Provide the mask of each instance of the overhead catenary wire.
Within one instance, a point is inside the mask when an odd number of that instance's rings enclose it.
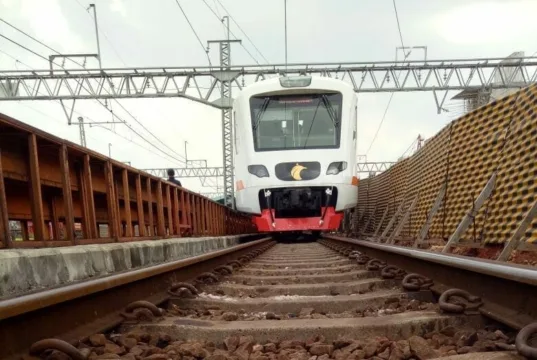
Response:
[[[212,66],[212,64],[208,53],[208,49],[204,46],[198,34],[194,28],[192,24],[184,10],[182,6],[180,5],[179,0],[175,0],[176,3],[185,18],[196,38],[206,55],[210,66]]]
[[[398,13],[396,4],[395,0],[392,0],[394,10],[396,18],[397,26],[399,34],[401,45],[403,48],[403,52],[404,50],[404,43],[401,28]]]
[[[139,143],[120,134],[114,130],[100,125],[94,125],[112,133],[117,136],[152,154],[165,161],[174,163],[179,166],[183,165],[185,162],[170,155],[164,152],[160,154],[151,149],[146,147]],[[69,110],[72,110],[76,114],[83,116],[89,125],[97,123],[95,120],[75,110],[68,106],[64,106]],[[217,190],[219,189],[218,181],[215,182],[211,177],[206,177],[206,179],[207,187]],[[24,104],[20,104],[26,107],[58,122],[60,122],[53,116],[33,107]],[[27,67],[32,70],[36,70],[30,66],[8,53],[0,49],[0,53],[2,53],[19,63]],[[125,125],[138,136],[144,138],[127,124]],[[98,142],[103,143],[102,141],[97,139],[90,135],[87,136]],[[54,100],[58,103],[59,103],[59,100]],[[202,186],[206,186],[202,182]]]
[[[184,163],[185,161],[177,158],[167,153],[152,142],[149,141],[124,120],[117,115],[111,112],[113,117],[117,118],[121,122],[134,133],[138,136],[156,149],[177,161]],[[37,56],[48,61],[45,57],[40,54],[17,42],[1,34],[0,33],[0,37],[4,38]],[[117,102],[120,106],[124,110],[132,117],[153,136],[156,138],[156,136],[146,129],[142,124],[137,121],[130,112],[123,107],[121,103]],[[106,108],[106,107],[102,102],[97,99],[97,102]],[[19,60],[16,60],[30,68],[32,68],[27,65],[23,63]],[[157,138],[163,145],[168,146],[161,141],[161,140]],[[61,66],[55,63],[54,64]]]
[[[123,59],[119,53],[116,49],[111,41],[107,35],[106,32],[103,31],[101,27],[98,27],[100,33],[104,35],[105,39],[109,44],[111,48],[114,52],[118,59],[122,62],[125,67],[129,67],[128,66]],[[80,7],[84,9],[93,20],[93,15],[89,11],[89,7],[87,8],[78,0],[76,0],[76,1]]]
[[[390,107],[393,97],[395,93],[392,92],[380,122],[378,127],[372,140],[365,154],[366,155],[368,154],[377,138],[381,128],[386,118],[387,113]],[[402,33],[398,14],[395,0],[392,0],[393,6],[395,13],[398,31],[401,44],[404,53],[404,47],[405,49]],[[407,59],[411,52],[410,51],[404,55],[403,63]],[[397,76],[397,80],[402,72],[402,69]]]
[[[115,134],[116,135],[136,145],[141,148],[154,154],[164,160],[169,161],[171,159],[166,159],[161,155],[157,153],[152,150],[145,147],[131,139],[129,139],[113,130],[107,128],[103,126],[98,126]],[[33,70],[35,70],[32,67],[25,63],[8,53],[0,49],[0,52],[11,58],[17,62]],[[87,120],[89,120],[88,125],[90,125],[93,123],[97,123],[97,121],[78,111],[73,110],[74,113],[83,116]],[[27,107],[48,117],[56,119],[50,115],[43,112],[43,111],[39,110],[27,105],[20,104]],[[174,161],[178,161],[178,160],[165,153],[164,156],[170,157]],[[69,110],[73,109],[68,106],[65,107]],[[59,100],[55,100],[55,101],[59,103]],[[95,138],[89,137],[95,140]],[[179,161],[179,165],[180,163],[183,161]],[[38,90],[38,94],[40,93]],[[133,130],[135,133],[137,132]]]
[[[166,144],[155,135],[148,129],[129,111],[116,99],[113,99],[128,115],[146,131],[156,140],[160,143],[166,148],[177,156],[184,157],[178,153]],[[10,23],[0,18],[0,22],[1,21],[17,31],[28,37],[43,46],[57,54],[61,54],[59,51],[51,47],[45,43],[34,37]],[[40,54],[5,36],[0,34],[1,37],[5,38],[15,44],[43,59],[47,61],[50,60]],[[100,101],[97,98],[96,101],[106,108],[111,112],[113,117],[115,117],[127,125],[126,121],[125,121],[117,116]],[[75,64],[79,66],[84,67],[83,65],[76,61],[70,58],[66,58]],[[51,62],[54,64],[59,66],[65,70],[64,66]],[[105,91],[110,94],[106,89]],[[82,84],[80,85],[84,88]]]
[[[211,12],[218,20],[219,21],[221,21],[220,17],[218,15],[212,7],[208,4],[206,0],[203,0],[204,3]],[[256,63],[256,64],[260,65],[260,63],[258,61],[245,46],[241,43],[240,45],[242,46],[247,53]],[[233,39],[238,39],[238,38],[229,28],[229,33],[235,38]]]
[[[154,147],[167,157],[168,159],[134,141],[118,133],[114,130],[102,126],[98,126],[110,132],[157,156],[164,160],[169,161],[172,159],[172,163],[176,161],[179,164],[185,164],[185,160],[180,159],[167,153],[161,149],[155,146],[152,142],[148,142],[144,136],[143,136],[125,121],[115,114],[110,109],[106,108],[112,113],[112,116],[118,119],[136,135]],[[59,54],[59,52],[46,44],[28,34],[2,19],[1,20],[5,23],[50,50]],[[11,58],[33,70],[33,68],[7,53],[3,51],[2,52]],[[213,184],[213,180],[207,177],[209,187],[214,189],[218,188],[218,184]],[[41,58],[46,60],[46,58],[29,48],[23,47],[24,49]],[[121,103],[117,102],[121,108],[139,123],[137,120]],[[81,64],[69,58],[67,59],[78,65],[84,67]],[[95,121],[84,115],[86,119],[91,121],[88,124],[94,123]],[[140,125],[150,133],[151,132],[140,123]],[[71,110],[71,107],[66,106],[67,109]],[[76,111],[72,112],[83,115]],[[13,41],[16,45],[21,45]],[[97,100],[100,104],[104,106],[101,102]],[[168,146],[166,144],[162,142],[164,146]],[[60,67],[64,67],[60,65]],[[39,110],[33,109],[37,111]]]
[[[127,114],[147,132],[157,141],[174,154],[179,157],[184,158],[184,157],[171,148],[149,130],[129,111],[116,99],[113,99]],[[0,20],[9,26],[57,54],[61,54],[60,52],[15,26],[0,18]],[[124,123],[128,128],[139,136],[145,141],[162,152],[165,152],[154,144],[138,133],[134,131],[132,127],[124,120],[119,117],[104,105],[99,99],[95,99],[100,105],[104,106],[107,110],[111,112],[112,116]],[[22,48],[48,62],[49,60],[44,56],[10,38],[0,34],[1,37]],[[66,58],[74,63],[82,67],[85,67],[83,65],[72,59]],[[54,62],[51,63],[55,64],[65,70],[63,66]],[[84,86],[80,83],[78,84],[84,88]],[[184,164],[184,160],[181,160]]]
[[[113,130],[107,128],[103,126],[100,126],[101,128],[111,132],[120,137],[128,141],[145,150],[154,154],[163,160],[170,161],[170,159],[166,159],[161,155],[157,153],[152,150],[145,147],[131,139],[129,139]],[[10,54],[0,49],[0,52],[14,60],[19,63],[29,68],[30,69],[34,70],[32,67],[18,59]],[[50,118],[55,119],[53,116],[33,107],[24,104],[20,104],[33,110],[41,114]],[[93,123],[97,123],[97,121],[78,111],[73,110],[74,113],[83,116],[87,120],[89,120],[88,125],[90,125]],[[101,141],[99,140],[89,135],[89,137],[97,141]],[[65,107],[69,110],[73,109],[68,106]],[[170,158],[174,161],[178,161],[176,159]],[[55,100],[55,101],[59,103],[59,100]],[[170,156],[165,154],[164,156]]]
[[[263,54],[257,47],[251,39],[247,34],[241,27],[239,24],[230,13],[220,0],[214,0],[217,1],[224,10],[228,16],[229,16],[232,21],[243,34],[252,45],[257,52],[265,61],[268,65],[269,62]]]

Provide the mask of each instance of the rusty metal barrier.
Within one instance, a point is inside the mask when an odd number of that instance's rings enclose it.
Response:
[[[65,140],[58,138],[0,113],[0,248],[42,247],[161,239],[186,236],[214,236],[256,233],[250,217],[183,188]]]

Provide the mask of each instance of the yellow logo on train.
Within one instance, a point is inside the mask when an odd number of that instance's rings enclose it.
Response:
[[[291,175],[294,180],[302,180],[301,173],[303,170],[307,169],[307,168],[297,163],[291,170]]]

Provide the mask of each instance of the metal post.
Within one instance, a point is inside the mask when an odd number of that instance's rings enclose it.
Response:
[[[430,211],[427,216],[426,222],[421,229],[418,236],[415,241],[413,246],[418,247],[424,240],[429,230],[435,216],[440,207],[444,201],[445,195],[447,188],[447,182],[444,182],[440,189],[440,190],[436,198]]]
[[[505,245],[503,250],[499,256],[497,260],[502,261],[507,261],[514,250],[518,249],[521,239],[524,235],[526,230],[531,223],[533,219],[537,216],[537,201],[535,201],[532,206],[523,219],[519,224],[515,232],[508,241]]]
[[[80,140],[81,146],[86,147],[87,147],[86,142],[85,130],[84,125],[84,121],[83,117],[78,117],[79,123],[78,122],[80,134]]]
[[[188,163],[187,150],[187,141],[184,141],[185,153],[185,167],[188,167]]]
[[[395,240],[395,239],[400,233],[403,229],[418,200],[419,196],[419,194],[417,194],[413,200],[409,207],[404,214],[401,220],[395,229],[388,238],[386,242],[388,244],[394,244]]]
[[[109,158],[111,158],[111,150],[112,144],[110,143],[108,144],[109,154]]]
[[[93,7],[94,16],[94,20],[95,30],[97,45],[97,51],[99,64],[99,68],[102,69],[101,55],[100,46],[99,36],[97,19],[96,6],[95,4],[91,4],[89,5],[92,9]]]
[[[478,197],[470,210],[463,218],[459,224],[455,231],[450,237],[447,243],[443,249],[441,253],[445,253],[449,252],[451,247],[455,246],[458,242],[460,238],[468,228],[473,221],[482,206],[485,202],[490,196],[495,186],[497,175],[497,171],[495,171],[490,178]]]
[[[403,198],[395,213],[391,219],[378,240],[380,243],[387,236],[389,231],[395,223],[401,212],[405,203],[405,202],[404,198]]]
[[[379,223],[378,224],[376,229],[373,235],[373,238],[376,238],[379,232],[386,217],[389,210],[389,204],[387,204]]]
[[[220,55],[220,70],[211,72],[213,76],[220,81],[221,85],[220,90],[220,103],[222,110],[222,131],[224,179],[224,204],[229,207],[234,208],[234,190],[233,167],[233,128],[231,115],[232,99],[232,88],[231,83],[239,76],[239,72],[235,71],[231,71],[230,67],[231,61],[230,55],[231,43],[236,42],[240,43],[242,41],[237,39],[233,40],[229,40],[229,17],[224,17],[227,19],[228,39],[224,40],[210,40],[207,44],[215,43],[219,43]]]

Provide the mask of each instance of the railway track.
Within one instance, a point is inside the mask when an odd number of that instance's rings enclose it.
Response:
[[[27,349],[32,355],[54,360],[79,359],[127,359],[132,360],[203,359],[274,360],[381,359],[388,360],[445,358],[450,359],[510,359],[537,358],[537,351],[530,339],[537,326],[528,325],[535,319],[537,272],[520,266],[499,265],[495,263],[334,237],[326,237],[317,242],[285,244],[264,239],[197,257],[130,273],[93,281],[93,293],[87,285],[78,284],[78,293],[57,289],[48,294],[48,299],[39,294],[11,300],[9,304],[0,301],[0,318],[5,325],[0,336],[18,343],[0,347],[3,357],[17,358]],[[31,339],[20,340],[25,328]],[[45,339],[53,336],[64,341]],[[30,322],[34,331],[28,332]]]

